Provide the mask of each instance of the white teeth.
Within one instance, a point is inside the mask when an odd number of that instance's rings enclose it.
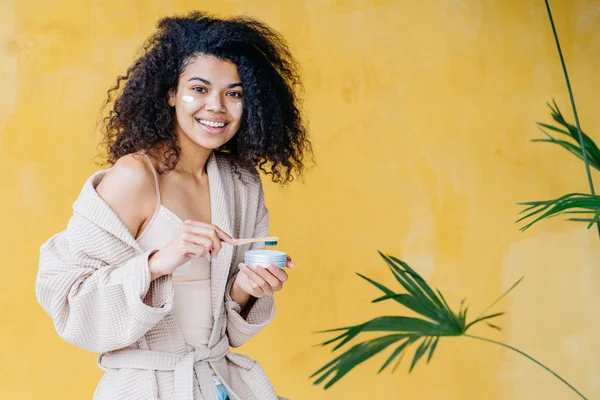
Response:
[[[223,122],[215,122],[207,120],[201,119],[200,118],[199,123],[212,127],[220,128],[225,126],[225,123]]]

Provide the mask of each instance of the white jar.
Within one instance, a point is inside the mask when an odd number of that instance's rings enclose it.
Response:
[[[248,266],[251,267],[259,265],[265,268],[272,264],[280,268],[285,268],[287,261],[287,255],[285,252],[270,250],[249,250],[245,252],[245,259],[244,263]]]

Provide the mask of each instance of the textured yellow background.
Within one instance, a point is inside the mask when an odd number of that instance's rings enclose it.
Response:
[[[525,358],[492,345],[463,338],[442,340],[430,365],[421,364],[409,377],[406,357],[396,373],[375,374],[385,357],[381,356],[360,367],[327,392],[311,385],[307,376],[332,357],[325,350],[310,347],[323,338],[311,332],[361,322],[373,316],[400,312],[394,304],[368,304],[378,293],[354,275],[355,270],[393,286],[393,279],[376,253],[377,248],[406,260],[444,292],[453,307],[467,296],[475,315],[523,274],[525,282],[497,308],[509,314],[498,321],[505,329],[501,333],[482,327],[473,332],[510,343],[545,362],[591,398],[600,398],[600,245],[594,231],[556,219],[519,234],[515,221],[517,201],[549,198],[573,191],[587,191],[583,165],[556,147],[528,142],[539,134],[533,122],[550,120],[545,102],[554,97],[571,121],[566,91],[542,0],[314,0],[296,1],[256,0],[182,1],[1,0],[0,7],[0,269],[0,399],[89,399],[102,372],[95,366],[95,357],[60,340],[33,296],[39,244],[66,225],[74,201],[86,177],[98,168],[93,161],[100,136],[94,125],[106,90],[131,62],[136,51],[160,17],[201,7],[220,14],[247,13],[266,21],[285,35],[302,66],[306,85],[306,107],[318,163],[304,183],[283,190],[266,183],[267,201],[272,214],[272,231],[299,265],[279,299],[277,320],[243,349],[262,363],[280,394],[297,399],[577,399],[565,386]],[[579,106],[583,128],[600,142],[600,121],[597,116],[600,96],[600,1],[558,0],[552,2]]]

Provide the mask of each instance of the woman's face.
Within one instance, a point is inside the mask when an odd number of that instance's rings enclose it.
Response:
[[[176,120],[176,132],[181,146],[190,141],[206,149],[212,150],[218,148],[228,142],[238,131],[243,111],[242,105],[243,89],[236,65],[228,61],[220,60],[212,56],[204,56],[200,55],[189,60],[183,72],[180,76],[176,92],[172,91],[169,95],[169,105],[175,108]]]

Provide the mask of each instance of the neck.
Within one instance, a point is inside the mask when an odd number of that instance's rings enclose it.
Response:
[[[179,134],[179,146],[181,150],[179,160],[175,168],[175,170],[197,177],[203,177],[206,173],[206,167],[207,161],[213,150],[204,148],[190,140],[188,136],[184,134]]]

